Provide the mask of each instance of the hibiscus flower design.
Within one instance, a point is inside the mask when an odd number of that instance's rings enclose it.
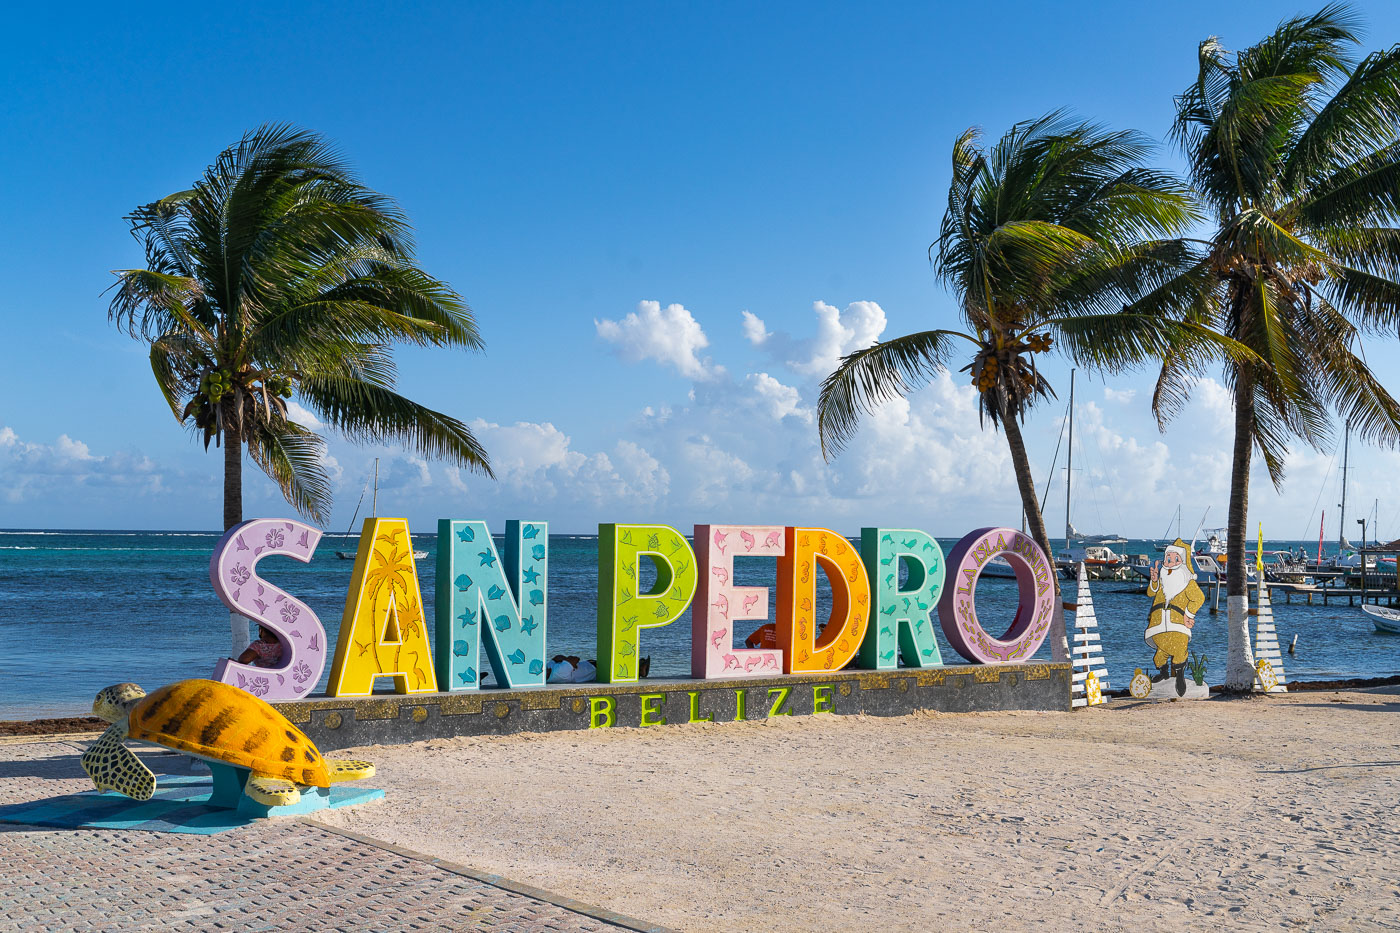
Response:
[[[298,683],[303,683],[311,677],[312,672],[308,664],[303,661],[299,661],[294,667],[292,671],[293,679]]]
[[[254,695],[260,697],[266,695],[270,688],[270,683],[267,677],[254,677],[248,684],[247,690]]]
[[[241,586],[247,583],[251,576],[250,570],[245,566],[240,564],[234,567],[230,572],[230,578],[236,585]]]
[[[281,616],[284,622],[289,625],[295,622],[300,612],[300,608],[294,604],[288,603],[281,608]]]
[[[284,540],[284,535],[280,529],[271,529],[265,537],[268,548],[275,549],[282,547]]]

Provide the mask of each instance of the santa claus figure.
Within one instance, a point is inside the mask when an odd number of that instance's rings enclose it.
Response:
[[[1205,604],[1205,594],[1197,583],[1188,545],[1179,538],[1166,550],[1164,560],[1152,569],[1148,595],[1152,597],[1153,603],[1145,636],[1145,641],[1155,649],[1153,663],[1159,671],[1151,680],[1155,683],[1175,675],[1177,696],[1184,696],[1186,689],[1185,676],[1189,642],[1197,611]]]

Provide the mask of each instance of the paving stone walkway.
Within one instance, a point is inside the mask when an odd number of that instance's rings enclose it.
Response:
[[[436,864],[414,853],[341,834],[300,819],[283,818],[208,836],[133,831],[57,830],[0,824],[0,933],[15,931],[267,930],[330,931],[491,930],[585,932],[660,929],[559,898],[533,896],[483,881],[466,868]],[[84,747],[71,741],[0,745],[0,804],[29,801],[91,788],[78,761]],[[174,756],[143,756],[155,771],[185,769]]]

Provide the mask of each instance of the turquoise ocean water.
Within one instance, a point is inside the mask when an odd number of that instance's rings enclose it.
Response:
[[[123,531],[0,531],[0,720],[88,714],[94,693],[113,682],[134,681],[149,689],[184,678],[210,676],[217,659],[230,652],[227,612],[208,585],[208,562],[218,534]],[[1358,607],[1285,604],[1274,607],[1281,643],[1298,634],[1297,657],[1286,659],[1289,676],[1307,680],[1400,674],[1400,637],[1378,635]],[[596,537],[551,535],[548,653],[596,656]],[[275,557],[260,563],[259,574],[300,597],[315,610],[334,643],[354,562],[335,558],[335,550],[354,551],[356,538],[327,534],[310,565]],[[1148,603],[1132,583],[1100,582],[1091,584],[1113,687],[1125,687],[1134,667],[1145,666],[1149,652],[1142,639]],[[669,626],[646,631],[641,652],[652,656],[652,676],[689,676],[689,614]],[[999,635],[1015,611],[1015,585],[985,578],[978,586],[978,611],[988,630]],[[1192,645],[1210,657],[1208,677],[1218,683],[1225,656],[1223,597],[1221,614],[1212,618],[1203,610]],[[775,587],[773,559],[747,558],[739,560],[735,579],[742,584]],[[429,552],[417,565],[425,606],[433,606],[435,535],[415,535],[415,546]],[[1139,541],[1114,549],[1129,553],[1152,553],[1151,543]],[[961,661],[940,635],[945,663]],[[1304,542],[1266,542],[1266,548],[1287,548]],[[939,539],[947,553],[956,540]],[[751,630],[739,624],[739,642]]]

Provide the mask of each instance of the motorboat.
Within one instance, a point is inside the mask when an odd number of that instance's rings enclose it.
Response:
[[[1079,564],[1083,563],[1090,579],[1118,578],[1119,574],[1128,564],[1125,557],[1116,553],[1106,545],[1089,545],[1081,547],[1068,547],[1056,555],[1056,565],[1069,579],[1077,579]]]
[[[1400,611],[1393,608],[1364,604],[1360,607],[1370,618],[1377,632],[1400,635]]]

